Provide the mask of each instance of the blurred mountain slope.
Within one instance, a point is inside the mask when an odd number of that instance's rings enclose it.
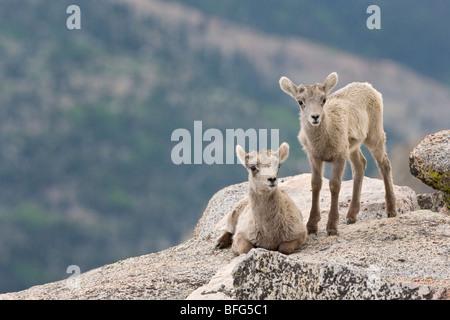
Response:
[[[450,42],[446,40],[446,34],[450,27],[450,2],[443,0],[432,0],[425,2],[421,1],[401,0],[392,1],[388,0],[359,1],[355,0],[336,0],[331,2],[326,0],[311,1],[307,0],[284,0],[280,1],[262,0],[257,2],[232,0],[217,2],[206,0],[170,0],[197,8],[207,14],[219,17],[269,33],[302,37],[327,46],[361,55],[368,58],[380,58],[393,60],[415,70],[420,73],[439,80],[450,86],[450,67],[445,61],[450,51]],[[381,18],[381,29],[372,31],[367,29],[366,21],[372,15],[366,11],[370,5],[376,5],[380,8]]]

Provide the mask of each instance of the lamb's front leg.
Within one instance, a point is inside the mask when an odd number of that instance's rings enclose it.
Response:
[[[318,228],[318,223],[320,220],[320,208],[319,204],[320,200],[320,192],[322,185],[323,161],[316,159],[310,158],[311,171],[312,173],[311,177],[312,199],[312,203],[311,207],[310,214],[306,227],[309,234],[317,232]]]
[[[339,195],[343,173],[345,168],[346,159],[337,159],[333,161],[332,176],[329,182],[329,184],[331,195],[331,202],[327,225],[327,231],[328,235],[337,235],[338,231],[339,213]]]
[[[235,231],[236,227],[240,214],[248,204],[248,197],[246,197],[240,201],[234,206],[232,211],[227,215],[227,229],[216,241],[216,247],[221,249],[229,247],[232,243],[232,238]]]

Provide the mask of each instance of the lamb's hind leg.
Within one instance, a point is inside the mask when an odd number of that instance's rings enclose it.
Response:
[[[353,192],[349,210],[347,214],[347,223],[350,224],[356,222],[357,215],[360,209],[360,198],[363,179],[367,161],[359,148],[358,148],[350,154],[350,159],[352,168],[353,186]]]
[[[304,232],[296,239],[291,241],[287,241],[280,244],[277,250],[281,253],[285,254],[289,254],[298,249],[305,243],[306,239],[306,232]]]
[[[233,238],[232,251],[237,255],[244,254],[242,253],[247,253],[254,247],[253,244],[240,234],[235,234]]]
[[[365,142],[367,146],[373,155],[376,161],[378,167],[382,176],[384,182],[385,190],[386,212],[388,217],[394,217],[397,215],[396,208],[396,199],[395,194],[393,188],[392,176],[391,171],[391,164],[385,149],[385,138],[376,143],[372,143],[369,141]]]

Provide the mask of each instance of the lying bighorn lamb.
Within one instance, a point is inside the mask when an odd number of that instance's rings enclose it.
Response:
[[[360,208],[360,198],[362,182],[366,165],[366,160],[360,149],[360,145],[364,143],[372,153],[375,159],[383,178],[385,187],[386,211],[388,217],[396,217],[395,199],[391,174],[391,165],[385,149],[386,136],[383,127],[383,103],[381,94],[368,83],[352,83],[328,96],[327,95],[337,83],[338,79],[337,73],[331,73],[324,82],[311,85],[296,85],[288,78],[282,77],[279,82],[282,90],[293,97],[298,103],[301,109],[300,116],[301,129],[298,138],[309,158],[312,174],[312,205],[307,226],[309,234],[317,231],[317,226],[320,219],[319,198],[322,183],[323,161],[333,163],[332,176],[329,182],[331,194],[331,203],[327,226],[328,235],[337,235],[339,214],[338,209],[338,198],[346,160],[350,157],[353,177],[353,194],[347,217],[347,223],[354,223]]]
[[[282,253],[289,254],[300,247],[306,240],[306,232],[301,213],[291,198],[277,187],[277,175],[281,163],[286,160],[289,154],[289,145],[284,142],[276,152],[270,150],[264,151],[247,153],[237,144],[236,151],[239,159],[249,172],[249,179],[248,196],[239,202],[228,215],[227,222],[227,229],[217,241],[217,247],[222,248],[228,247],[232,242],[232,249],[235,254],[247,253],[252,247],[259,247],[271,250],[277,250]]]

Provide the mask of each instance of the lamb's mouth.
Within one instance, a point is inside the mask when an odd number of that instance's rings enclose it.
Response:
[[[318,126],[320,123],[320,121],[314,121],[309,123],[313,126]]]
[[[266,186],[270,189],[277,187],[276,186],[276,184],[274,183],[272,184],[267,184]]]

